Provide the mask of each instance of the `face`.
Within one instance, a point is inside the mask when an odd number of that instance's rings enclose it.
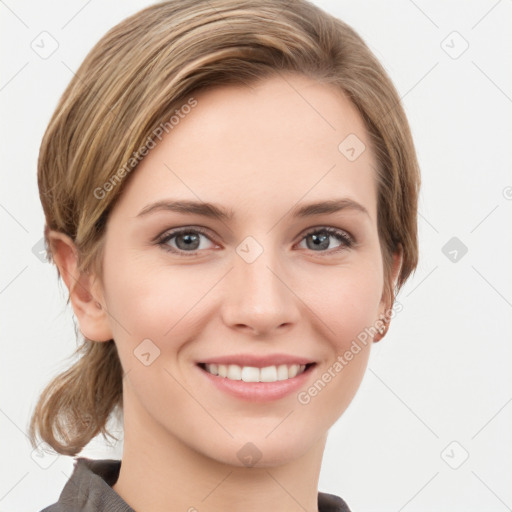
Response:
[[[197,105],[151,150],[134,172],[108,220],[103,259],[102,298],[124,371],[124,408],[137,416],[140,427],[162,440],[172,439],[216,461],[242,466],[245,455],[261,457],[260,466],[280,464],[303,455],[322,438],[351,402],[364,375],[372,340],[361,343],[361,335],[384,311],[382,258],[377,229],[376,165],[364,125],[355,108],[337,89],[294,74],[286,78],[270,78],[252,87],[224,86],[196,93]],[[187,208],[177,203],[199,202],[199,207]],[[324,204],[306,210],[313,203]]]

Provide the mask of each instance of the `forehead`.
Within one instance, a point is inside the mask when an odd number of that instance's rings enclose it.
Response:
[[[172,129],[142,161],[134,172],[116,208],[133,210],[155,200],[176,197],[219,203],[236,212],[244,208],[247,215],[252,211],[261,216],[264,210],[269,216],[282,214],[283,207],[291,207],[301,201],[310,202],[331,197],[349,196],[365,205],[373,219],[376,215],[376,196],[375,163],[368,135],[361,117],[355,107],[342,92],[332,85],[321,84],[309,78],[290,74],[266,79],[250,87],[241,85],[224,85],[200,91],[192,95],[198,104],[185,112]]]

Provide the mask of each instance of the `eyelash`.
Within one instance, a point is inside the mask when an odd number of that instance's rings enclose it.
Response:
[[[192,228],[179,228],[164,233],[158,237],[155,242],[163,249],[169,252],[185,256],[185,257],[197,255],[202,250],[190,251],[185,251],[168,246],[168,242],[175,237],[181,234],[191,234],[199,233],[210,239],[210,237],[207,231],[198,227],[194,227]],[[319,255],[331,255],[353,247],[355,243],[354,239],[344,231],[330,227],[317,227],[311,229],[304,234],[300,241],[304,240],[308,236],[312,234],[325,233],[338,239],[343,244],[333,250],[322,251],[318,251]]]

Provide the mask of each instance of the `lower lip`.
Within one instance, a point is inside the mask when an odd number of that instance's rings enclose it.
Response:
[[[214,385],[220,390],[240,399],[255,402],[265,402],[280,399],[300,389],[307,381],[316,365],[313,364],[300,374],[294,377],[282,381],[270,382],[247,382],[240,380],[233,380],[211,374],[199,366],[196,366],[204,376]]]

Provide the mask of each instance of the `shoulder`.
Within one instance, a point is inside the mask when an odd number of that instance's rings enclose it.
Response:
[[[104,512],[116,510],[116,512],[134,512],[111,487],[117,480],[119,473],[121,461],[112,459],[94,460],[80,457],[75,460],[74,470],[72,474],[61,493],[57,502],[45,508],[40,512]]]
[[[318,495],[318,508],[319,512],[351,512],[348,506],[345,501],[341,498],[339,496],[327,493],[319,492]]]

